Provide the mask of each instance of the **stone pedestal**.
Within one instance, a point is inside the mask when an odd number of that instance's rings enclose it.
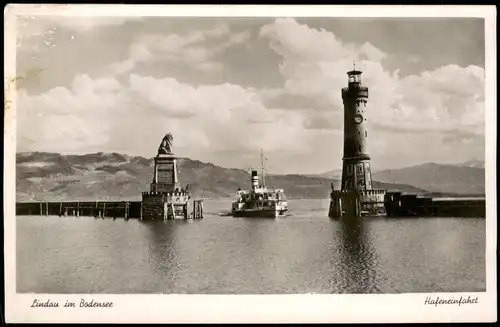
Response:
[[[178,178],[177,159],[173,154],[158,154],[154,159],[153,181],[150,185],[150,192],[142,192],[142,219],[147,220],[160,220],[189,219],[189,202],[191,195],[189,191],[181,188]]]
[[[191,197],[190,192],[186,189],[181,188],[178,176],[177,159],[172,152],[172,144],[173,138],[171,134],[167,134],[163,139],[158,150],[158,154],[154,159],[153,181],[150,185],[150,192],[142,192],[141,220],[160,220],[187,219],[191,218],[189,214],[189,201]],[[192,218],[196,219],[202,219],[203,217],[201,208],[201,214],[196,214],[199,210],[193,210]],[[199,203],[196,204],[200,207]]]
[[[180,191],[180,187],[178,179],[177,158],[173,155],[157,155],[154,159],[154,174],[153,181],[150,186],[150,192],[161,192],[172,193],[176,191]]]
[[[190,197],[189,192],[175,192],[171,193],[157,192],[143,192],[142,197],[142,219],[147,220],[162,220],[185,219],[189,218],[188,214],[189,210],[188,206]]]

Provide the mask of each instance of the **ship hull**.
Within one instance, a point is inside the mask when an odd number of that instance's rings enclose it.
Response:
[[[263,209],[257,209],[253,210],[236,210],[232,212],[233,217],[245,217],[250,218],[248,217],[263,218],[274,218],[283,217],[285,214],[287,210],[283,210]]]

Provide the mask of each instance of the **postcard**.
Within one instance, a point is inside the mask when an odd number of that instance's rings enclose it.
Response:
[[[496,322],[496,12],[494,6],[328,6],[76,5],[8,5],[5,10],[4,199],[6,322],[72,323],[269,322],[293,323]]]

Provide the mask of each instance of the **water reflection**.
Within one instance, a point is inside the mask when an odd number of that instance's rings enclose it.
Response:
[[[372,245],[368,234],[369,230],[364,219],[352,218],[339,221],[339,228],[336,236],[339,240],[340,252],[340,264],[342,265],[335,277],[341,279],[335,282],[340,288],[340,293],[372,293],[376,292],[376,270],[374,266],[376,261],[374,257],[376,255],[375,250]]]
[[[146,238],[148,242],[149,264],[153,274],[160,277],[155,281],[158,286],[157,291],[161,292],[165,289],[171,289],[175,284],[176,273],[180,269],[179,252],[179,247],[176,241],[179,228],[188,223],[186,220],[168,220],[166,221],[139,221],[147,231]]]
[[[143,293],[196,294],[264,294],[343,293],[407,293],[440,291],[453,292],[480,292],[485,290],[485,219],[393,219],[365,218],[361,221],[332,221],[324,217],[324,212],[310,210],[318,204],[296,200],[294,215],[290,218],[273,220],[261,219],[240,219],[207,215],[203,220],[143,221],[132,219],[126,223],[121,219],[67,218],[36,216],[18,216],[16,222],[16,279],[18,292],[43,293],[96,293],[119,294]],[[210,211],[217,212],[227,207],[227,203],[210,203]]]

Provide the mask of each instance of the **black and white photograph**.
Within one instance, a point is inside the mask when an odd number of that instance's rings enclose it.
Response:
[[[67,5],[17,6],[6,9],[6,46],[5,77],[4,185],[6,256],[6,296],[19,297],[21,305],[10,304],[17,322],[60,321],[47,308],[58,309],[67,319],[105,319],[107,311],[122,319],[167,321],[176,312],[150,313],[170,306],[170,296],[184,296],[173,304],[187,306],[191,316],[173,320],[206,322],[225,317],[196,315],[198,307],[212,304],[227,314],[248,295],[260,296],[268,312],[281,306],[296,313],[277,317],[257,312],[230,319],[295,319],[300,322],[298,302],[287,307],[286,301],[300,295],[337,301],[335,312],[341,321],[364,321],[357,311],[368,295],[375,305],[390,295],[389,307],[376,309],[366,322],[429,318],[452,322],[450,316],[473,318],[483,321],[496,321],[496,86],[496,8],[465,6],[438,11],[429,5],[416,8],[382,9],[304,6],[302,10],[260,6],[206,8],[199,6]],[[303,318],[327,313],[326,305],[308,309]],[[339,322],[332,310],[324,322]],[[140,295],[160,300],[131,300]],[[412,301],[413,308],[403,308],[405,300]],[[346,299],[351,295],[359,296],[359,301]],[[204,295],[203,305],[194,300]]]

